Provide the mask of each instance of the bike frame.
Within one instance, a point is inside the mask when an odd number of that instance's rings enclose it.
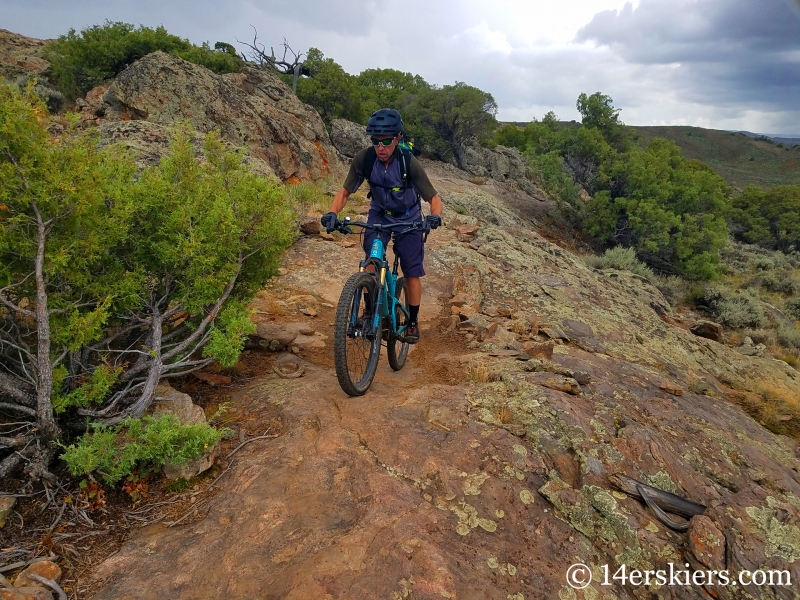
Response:
[[[389,271],[389,264],[385,256],[385,247],[380,238],[376,237],[372,245],[369,257],[359,262],[359,271],[373,274],[378,284],[378,297],[375,302],[375,306],[380,306],[380,310],[375,312],[371,326],[371,332],[377,331],[381,318],[388,317],[391,328],[391,333],[397,336],[401,335],[406,327],[399,327],[395,308],[399,306],[407,321],[410,317],[408,310],[398,302],[395,295],[398,276],[399,257],[395,254],[392,269]],[[393,227],[417,227],[420,223],[401,223],[379,226],[365,224],[358,222],[344,222],[343,226],[353,225],[385,231],[390,230],[392,241],[397,233]],[[359,298],[353,305],[350,317],[350,326],[355,328],[361,299]],[[367,271],[370,265],[374,265],[375,271]]]
[[[380,306],[380,311],[376,311],[373,317],[372,330],[376,332],[381,318],[390,316],[391,332],[397,335],[401,335],[406,326],[398,327],[397,316],[395,309],[398,305],[408,320],[409,314],[405,307],[396,300],[396,285],[398,278],[398,270],[399,258],[395,255],[392,271],[388,267],[388,263],[385,259],[385,249],[382,241],[376,237],[372,245],[369,258],[361,261],[359,265],[359,272],[368,272],[367,267],[372,264],[376,267],[375,273],[379,284],[378,289],[378,297],[376,301],[376,306]],[[351,321],[354,325],[358,306],[354,308],[354,312],[351,316]]]

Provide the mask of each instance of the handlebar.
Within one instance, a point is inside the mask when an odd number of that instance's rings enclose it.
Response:
[[[386,231],[395,231],[396,228],[405,227],[399,234],[403,234],[411,231],[420,230],[427,234],[431,230],[425,225],[425,221],[418,221],[401,222],[389,224],[370,224],[357,221],[352,221],[348,216],[342,221],[337,220],[336,225],[336,230],[346,234],[354,233],[348,228],[353,225],[379,232]]]

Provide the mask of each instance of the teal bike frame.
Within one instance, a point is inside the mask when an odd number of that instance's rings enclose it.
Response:
[[[388,331],[389,339],[402,337],[407,326],[398,324],[397,319],[398,315],[396,309],[398,305],[404,316],[404,320],[407,324],[409,318],[409,314],[405,306],[398,302],[396,296],[396,286],[398,278],[399,257],[395,255],[391,271],[385,255],[385,247],[380,238],[376,237],[372,244],[369,257],[359,262],[359,272],[374,272],[378,285],[378,297],[375,301],[375,306],[381,307],[372,314],[372,322],[366,335],[367,339],[373,339],[380,323],[380,319],[385,318]],[[396,235],[415,230],[423,230],[428,236],[424,228],[424,222],[406,222],[387,225],[381,224],[369,224],[350,221],[346,219],[339,231],[343,231],[349,226],[353,225],[381,232],[390,230],[393,240]],[[351,331],[355,331],[361,298],[354,302],[349,322]],[[374,266],[374,271],[367,271],[370,265]],[[395,230],[400,227],[405,228],[399,232]]]

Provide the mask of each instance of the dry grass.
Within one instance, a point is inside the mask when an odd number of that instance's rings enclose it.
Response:
[[[490,369],[484,364],[481,363],[477,364],[468,365],[467,371],[469,380],[478,383],[485,383],[490,381]]]
[[[765,427],[774,433],[791,437],[800,441],[800,398],[794,397],[784,389],[769,383],[759,383],[755,391],[737,393],[734,397],[746,412]]]

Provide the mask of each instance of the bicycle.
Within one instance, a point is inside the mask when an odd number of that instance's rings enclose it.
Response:
[[[372,245],[369,257],[359,262],[359,271],[348,278],[342,291],[337,307],[334,325],[334,361],[337,378],[344,392],[351,396],[361,396],[369,389],[377,369],[382,341],[386,342],[388,363],[394,371],[399,371],[405,364],[410,345],[404,340],[409,314],[405,277],[398,277],[399,258],[396,254],[390,271],[383,242],[377,236]],[[387,224],[370,224],[353,221],[348,217],[343,221],[337,221],[336,230],[346,233],[353,233],[348,227],[355,226],[379,232],[390,231],[392,241],[398,235],[421,229],[428,238],[424,221]]]

